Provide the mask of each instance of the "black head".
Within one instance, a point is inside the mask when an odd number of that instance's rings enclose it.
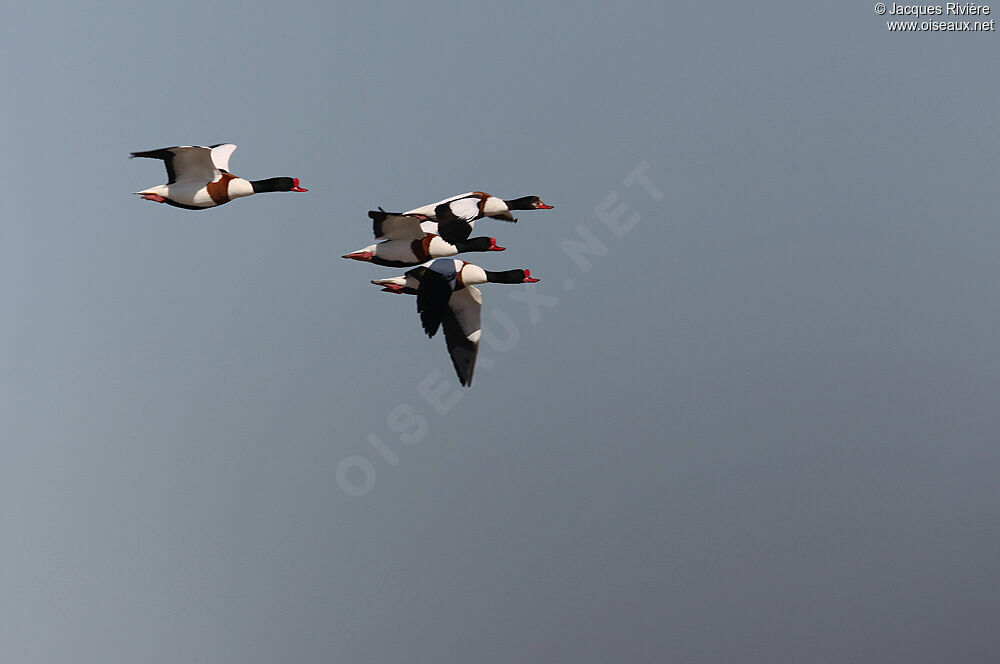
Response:
[[[299,187],[299,178],[283,177],[276,177],[262,180],[250,181],[255,193],[278,192],[286,192],[291,191],[300,192],[304,192],[309,190]]]
[[[477,237],[455,243],[456,248],[461,252],[476,252],[499,251],[504,251],[505,248],[497,245],[495,238],[485,237]]]
[[[534,283],[540,280],[536,278],[532,278],[528,269],[515,269],[497,272],[486,271],[487,281],[493,283],[519,284],[522,283]]]
[[[525,210],[548,209],[552,209],[553,207],[542,202],[538,196],[527,196],[519,198],[505,201],[509,210]]]

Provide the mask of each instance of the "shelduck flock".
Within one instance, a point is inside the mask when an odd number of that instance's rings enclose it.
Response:
[[[417,309],[423,330],[432,338],[442,328],[451,359],[461,385],[471,386],[481,333],[482,294],[476,285],[486,283],[520,284],[538,282],[526,268],[493,272],[452,256],[468,252],[505,251],[492,237],[470,237],[476,221],[487,217],[516,223],[512,211],[553,209],[537,196],[503,199],[475,190],[400,213],[390,213],[380,208],[367,213],[372,222],[375,243],[347,254],[343,258],[397,268],[413,268],[398,276],[371,281],[385,292],[416,296]],[[307,192],[295,177],[277,177],[260,180],[246,180],[230,173],[228,161],[237,147],[234,143],[208,146],[178,146],[131,153],[131,157],[161,159],[165,164],[168,182],[135,193],[144,199],[189,210],[199,210],[217,207],[237,198],[270,192]]]

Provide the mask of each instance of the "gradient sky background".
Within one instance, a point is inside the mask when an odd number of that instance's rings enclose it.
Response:
[[[996,660],[1000,606],[1000,453],[997,171],[997,34],[890,34],[870,3],[613,3],[321,3],[55,3],[4,12],[4,221],[0,228],[0,427],[0,660],[7,662],[263,663],[268,662],[982,662]],[[423,380],[449,397],[458,390],[442,339],[423,337],[412,299],[380,293],[368,280],[400,272],[338,258],[370,242],[369,208],[407,209],[476,188],[509,198],[536,193],[556,209],[478,226],[509,250],[471,258],[488,269],[530,267],[539,285],[483,287],[492,361],[444,416],[417,389]],[[144,202],[129,193],[166,180],[159,162],[126,159],[133,149],[237,142],[231,170],[244,177],[296,176],[310,193],[262,195],[203,213]],[[618,238],[594,210],[622,204],[640,220]],[[582,233],[607,251],[578,264],[560,247]],[[661,200],[624,180],[642,163]],[[356,456],[371,464],[374,486],[357,466],[338,480],[337,466]],[[546,299],[534,312],[520,299],[530,293]]]

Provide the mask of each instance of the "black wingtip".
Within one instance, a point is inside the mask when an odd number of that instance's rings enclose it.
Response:
[[[155,149],[157,150],[140,151],[130,152],[130,158],[134,158],[138,157],[145,158],[151,158],[164,160],[172,158],[174,156],[168,148]]]
[[[417,310],[420,316],[422,327],[429,337],[433,337],[437,333],[448,310],[448,304],[452,291],[452,287],[446,278],[439,273],[426,267],[422,266],[405,273],[411,275],[420,282],[417,291]]]
[[[378,238],[383,236],[383,225],[388,215],[380,207],[379,211],[369,210],[368,215],[373,223],[372,225],[374,237]]]
[[[472,383],[476,357],[476,350],[473,348],[467,348],[463,346],[457,346],[453,348],[449,348],[453,366],[460,384],[465,387],[470,387]]]
[[[429,338],[434,338],[440,327],[440,320],[436,320],[421,312],[421,316],[422,328]]]
[[[472,229],[467,223],[463,222],[456,223],[452,222],[444,222],[438,221],[438,234],[444,241],[454,245],[466,241],[471,235]]]

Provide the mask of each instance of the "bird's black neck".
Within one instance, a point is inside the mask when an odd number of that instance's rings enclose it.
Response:
[[[537,196],[526,196],[518,198],[504,201],[509,210],[532,210],[536,208],[534,204],[537,199]]]
[[[458,241],[453,243],[459,252],[481,252],[490,251],[493,244],[490,237],[476,237]]]
[[[500,272],[485,271],[487,282],[494,283],[519,284],[524,282],[525,275],[524,270],[517,269],[501,271]]]
[[[251,181],[254,193],[281,192],[291,191],[294,184],[293,178],[287,177],[277,177],[260,180]]]

